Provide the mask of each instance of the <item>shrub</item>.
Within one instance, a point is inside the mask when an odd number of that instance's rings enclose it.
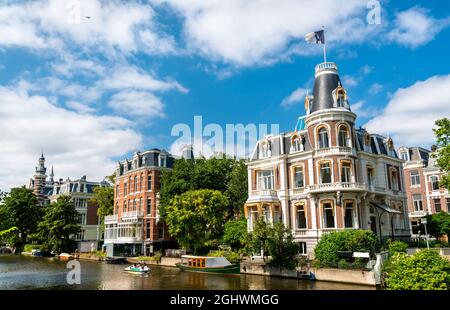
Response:
[[[217,251],[216,251],[208,253],[208,256],[213,257],[224,257],[231,263],[237,263],[240,261],[240,257],[239,253],[231,251],[232,250],[219,250]]]
[[[388,244],[389,255],[392,256],[397,253],[407,253],[408,244],[404,242],[400,241],[389,241]]]
[[[222,243],[227,246],[231,247],[234,250],[239,250],[244,248],[248,239],[247,222],[245,218],[235,220],[230,220],[225,223],[224,228],[224,234],[222,238]]]
[[[450,263],[447,259],[440,257],[438,253],[430,250],[423,250],[413,255],[409,255],[402,253],[396,253],[391,259],[386,269],[387,273],[385,281],[387,289],[394,290],[443,290],[450,289]]]
[[[32,250],[38,250],[42,251],[44,248],[44,246],[40,244],[26,244],[23,249],[23,252],[32,252]]]
[[[345,269],[349,269],[351,265],[344,259],[341,259],[338,263],[338,268]]]
[[[378,239],[372,231],[364,230],[343,230],[345,231],[333,232],[322,236],[314,250],[315,254],[315,259],[322,263],[338,263],[339,261],[338,252],[342,251],[361,252],[370,252],[372,257],[379,246]]]

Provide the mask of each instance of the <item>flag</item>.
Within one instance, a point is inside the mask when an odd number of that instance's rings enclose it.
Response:
[[[321,31],[312,32],[305,35],[305,38],[306,42],[314,44],[325,44],[325,41],[324,30],[319,30]]]

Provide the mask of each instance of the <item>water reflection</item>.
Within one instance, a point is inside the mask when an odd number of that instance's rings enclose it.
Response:
[[[306,290],[373,289],[370,287],[345,284],[322,282],[314,282],[301,280],[251,275],[228,275],[181,272],[177,268],[161,267],[152,267],[151,275],[142,275],[125,272],[123,265],[112,265],[89,261],[81,261],[81,285],[67,285],[66,280],[67,272],[66,263],[54,259],[19,256],[0,256],[0,289],[83,289],[106,290],[114,289],[121,290],[150,290],[154,289],[203,290],[207,289],[222,290],[262,290],[266,289],[277,290]]]

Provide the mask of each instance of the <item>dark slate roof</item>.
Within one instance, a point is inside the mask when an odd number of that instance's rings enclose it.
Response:
[[[314,87],[313,93],[314,97],[313,103],[311,109],[311,113],[315,112],[320,110],[333,108],[334,103],[332,93],[339,85],[340,79],[338,75],[330,72],[331,73],[325,73],[320,75],[315,78]]]

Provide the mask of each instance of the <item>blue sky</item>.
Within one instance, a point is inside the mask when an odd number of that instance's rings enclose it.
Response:
[[[366,127],[369,131],[392,136],[397,145],[418,145],[429,147],[433,142],[432,126],[435,119],[450,115],[450,63],[448,56],[450,33],[450,7],[443,1],[379,1],[381,9],[381,24],[367,23],[368,6],[378,1],[292,0],[211,1],[201,0],[102,1],[98,0],[78,1],[39,0],[35,1],[0,1],[0,125],[2,150],[0,157],[4,167],[0,173],[0,188],[4,189],[26,183],[43,148],[49,166],[54,165],[57,178],[75,178],[85,174],[92,179],[100,179],[114,168],[114,161],[130,156],[134,151],[156,147],[178,152],[171,133],[174,124],[183,123],[193,126],[194,115],[202,115],[204,124],[278,124],[283,132],[293,130],[298,117],[304,114],[303,102],[305,91],[313,87],[314,66],[323,61],[321,46],[305,44],[304,35],[325,25],[329,61],[338,63],[341,79],[349,94],[352,108],[358,115],[357,125]]]

